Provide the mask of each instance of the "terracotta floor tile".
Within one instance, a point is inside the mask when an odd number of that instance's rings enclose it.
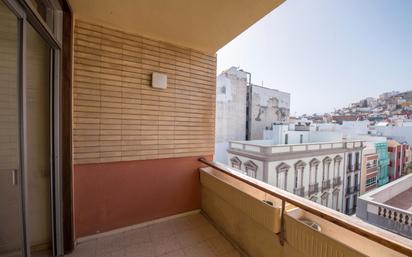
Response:
[[[211,247],[205,242],[201,243],[199,243],[188,247],[183,249],[184,252],[186,257],[212,257],[216,256]]]
[[[207,219],[200,214],[195,214],[131,230],[117,234],[87,241],[76,246],[74,252],[65,256],[70,257],[216,257],[236,257],[240,256],[233,246],[209,223]]]
[[[180,245],[178,239],[177,240],[176,236],[173,235],[169,237],[162,238],[154,242],[155,250],[155,252],[157,256],[164,255],[164,254],[178,250],[180,247]]]

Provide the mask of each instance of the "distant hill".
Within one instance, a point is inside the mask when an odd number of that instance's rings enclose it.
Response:
[[[412,101],[412,90],[408,90],[410,91],[406,91],[397,95],[397,96],[401,97],[407,101],[409,102]]]

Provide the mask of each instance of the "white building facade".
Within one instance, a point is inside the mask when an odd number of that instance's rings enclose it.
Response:
[[[266,128],[271,126],[273,122],[287,121],[289,117],[290,94],[273,89],[252,85],[250,79],[251,74],[236,67],[232,67],[224,71],[217,77],[216,98],[215,146],[215,160],[226,164],[228,143],[231,140],[263,139],[263,132]]]
[[[228,157],[229,165],[243,173],[267,183],[311,200],[338,211],[348,214],[353,214],[356,209],[356,202],[359,194],[361,161],[363,145],[362,141],[312,143],[284,145],[274,144],[270,141],[264,140],[256,140],[252,141],[234,141],[229,143]]]

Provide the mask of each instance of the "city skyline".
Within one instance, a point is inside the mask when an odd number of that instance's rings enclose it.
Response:
[[[331,112],[337,108],[341,108],[367,97],[377,97],[381,93],[394,90],[403,92],[412,88],[412,74],[407,70],[412,64],[412,34],[409,29],[412,19],[409,14],[412,10],[412,2],[402,1],[327,1],[323,0],[307,2],[292,0],[283,4],[218,51],[217,66],[218,73],[234,65],[252,73],[252,83],[291,93],[291,115],[296,115]]]

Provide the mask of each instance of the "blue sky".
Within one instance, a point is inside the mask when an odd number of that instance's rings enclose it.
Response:
[[[288,0],[218,51],[217,74],[231,66],[238,66],[252,73],[252,82],[264,86],[277,89],[291,93],[291,114],[316,113],[331,112],[334,108],[346,106],[353,102],[369,96],[375,97],[386,91],[397,90],[401,91],[412,90],[412,0]]]

